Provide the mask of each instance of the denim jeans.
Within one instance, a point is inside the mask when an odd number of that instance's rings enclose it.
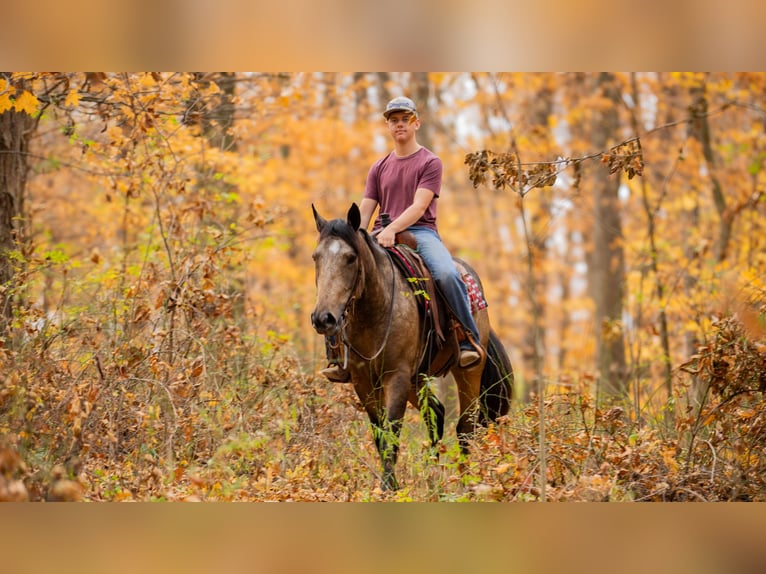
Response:
[[[407,230],[413,233],[418,243],[417,251],[430,271],[438,287],[459,320],[466,330],[470,332],[475,342],[479,343],[478,331],[471,313],[466,287],[456,267],[451,255],[442,242],[437,232],[427,227],[412,226]]]

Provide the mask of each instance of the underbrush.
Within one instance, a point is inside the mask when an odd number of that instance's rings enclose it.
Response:
[[[424,425],[415,409],[407,410],[397,473],[403,488],[396,492],[381,492],[378,460],[369,426],[350,385],[331,384],[305,371],[286,338],[273,333],[258,339],[228,319],[200,322],[194,331],[176,332],[172,357],[168,352],[167,332],[156,338],[124,338],[117,345],[95,324],[85,320],[36,334],[16,350],[3,349],[0,394],[0,497],[6,500],[163,501],[534,501],[543,499],[542,471],[547,501],[766,501],[766,355],[761,334],[748,333],[733,316],[716,324],[714,337],[676,374],[674,400],[654,414],[626,402],[601,403],[592,395],[590,379],[550,385],[544,401],[545,451],[541,457],[538,403],[514,404],[508,415],[476,434],[469,457],[460,456],[451,415],[437,459],[430,453]]]

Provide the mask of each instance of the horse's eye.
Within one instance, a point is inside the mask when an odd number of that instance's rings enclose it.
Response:
[[[356,262],[357,258],[356,254],[349,254],[347,255],[346,256],[346,262],[349,266],[350,265],[354,264]]]

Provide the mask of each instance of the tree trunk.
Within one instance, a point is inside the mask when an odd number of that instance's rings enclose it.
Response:
[[[547,293],[547,277],[545,261],[548,257],[548,244],[551,207],[551,188],[539,188],[532,191],[529,197],[524,199],[528,206],[530,237],[529,248],[533,257],[534,264],[529,270],[530,275],[527,282],[530,291],[529,312],[532,320],[525,332],[522,354],[526,364],[539,365],[539,370],[542,372],[547,354],[545,320]],[[546,77],[545,84],[524,103],[523,117],[527,119],[530,133],[529,137],[535,144],[534,148],[551,149],[550,141],[542,142],[536,140],[549,137],[548,119],[553,110],[553,84]],[[540,373],[536,373],[535,380],[524,388],[524,401],[528,400],[531,393],[539,393],[541,384]],[[545,161],[548,157],[531,158],[532,161]],[[525,156],[524,160],[531,160]]]
[[[419,143],[429,149],[433,150],[432,126],[433,122],[432,116],[429,105],[430,89],[430,84],[427,72],[413,72],[410,81],[412,97],[416,104],[422,124],[417,137]]]
[[[386,105],[391,98],[391,94],[389,89],[390,75],[388,72],[379,72],[376,74],[377,84],[380,96],[379,108],[381,115]]]
[[[194,73],[196,80],[201,88],[208,88],[211,82],[215,83],[221,91],[217,105],[211,107],[203,106],[201,118],[203,132],[213,147],[226,151],[236,151],[236,143],[231,131],[234,121],[235,106],[234,101],[237,78],[235,73],[219,72],[211,74],[203,73]]]
[[[727,207],[727,201],[716,172],[716,166],[708,117],[708,106],[705,80],[690,90],[693,101],[690,107],[691,118],[690,129],[690,135],[700,142],[710,178],[712,196],[715,207],[719,217],[719,230],[715,253],[717,262],[723,262],[726,258],[733,225],[733,214]]]
[[[35,120],[27,113],[8,110],[0,114],[0,337],[6,336],[13,314],[14,284],[14,266],[11,253],[19,251],[25,235],[24,206],[25,189],[28,171],[28,157],[29,137],[35,126]],[[16,85],[18,91],[24,86]]]
[[[595,316],[597,335],[597,362],[601,387],[608,395],[618,395],[627,393],[627,375],[622,318],[625,283],[623,241],[622,227],[618,194],[620,183],[620,172],[610,175],[605,168],[601,167],[593,172],[594,224],[592,238],[593,244],[589,267],[589,283],[595,306]],[[597,76],[594,88],[604,101],[594,109],[592,141],[595,149],[606,150],[617,141],[619,125],[618,108],[622,98],[614,74],[602,73]]]

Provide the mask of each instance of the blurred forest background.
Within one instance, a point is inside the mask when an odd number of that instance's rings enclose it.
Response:
[[[766,267],[766,73],[224,73],[0,73],[0,500],[766,500],[766,295],[763,271]],[[423,425],[414,411],[404,429],[399,492],[381,493],[367,424],[348,385],[332,385],[315,374],[324,364],[324,345],[308,322],[315,294],[311,253],[317,240],[310,204],[329,217],[343,217],[352,201],[360,202],[368,169],[391,145],[380,110],[396,94],[418,101],[423,123],[418,139],[445,162],[439,228],[449,249],[475,266],[484,281],[493,326],[507,347],[516,371],[515,404],[507,420],[476,437],[473,454],[461,461],[451,427],[439,463],[425,456]]]

